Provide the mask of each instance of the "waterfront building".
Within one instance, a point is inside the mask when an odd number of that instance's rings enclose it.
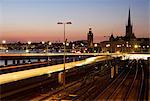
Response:
[[[131,23],[130,9],[129,8],[128,19],[128,24],[126,26],[125,36],[120,36],[114,37],[114,36],[112,33],[109,37],[109,41],[106,41],[100,42],[100,46],[102,50],[102,52],[112,52],[110,53],[119,52],[123,52],[121,53],[130,52],[150,52],[150,38],[136,38],[134,34],[132,28],[133,30],[133,25]]]

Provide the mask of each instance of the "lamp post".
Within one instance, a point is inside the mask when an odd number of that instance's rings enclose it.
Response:
[[[47,56],[49,51],[49,45],[50,47],[52,43],[48,41],[46,44],[46,50]],[[50,60],[48,55],[47,57],[48,64],[49,66],[49,62]]]
[[[47,44],[47,52],[48,54],[49,47],[50,45],[51,47],[52,43],[48,41]]]
[[[137,43],[135,46],[134,44],[134,49],[136,53],[138,48],[138,47]]]
[[[2,40],[2,44],[6,44],[6,40]]]
[[[42,43],[42,48],[44,53],[46,53],[45,41],[40,42]]]
[[[63,81],[64,91],[65,89],[65,75],[66,71],[65,64],[66,60],[65,62],[66,49],[66,40],[65,29],[65,25],[68,24],[73,24],[70,22],[59,22],[56,24],[63,24],[64,28],[64,55],[63,59],[64,63],[64,66],[63,71],[64,69],[63,74]]]
[[[29,51],[29,47],[31,43],[31,41],[28,41],[27,43],[26,50],[27,54]]]
[[[6,51],[5,44],[6,44],[6,40],[2,40],[2,47],[5,47],[3,48],[5,52]]]

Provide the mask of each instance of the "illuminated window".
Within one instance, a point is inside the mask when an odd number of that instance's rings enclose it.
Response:
[[[110,47],[110,44],[106,44],[106,47]]]
[[[138,45],[134,45],[134,48],[138,48]]]
[[[121,45],[117,45],[117,47],[121,47]]]

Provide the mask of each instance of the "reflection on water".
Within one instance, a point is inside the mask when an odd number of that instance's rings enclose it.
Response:
[[[24,50],[6,50],[8,51],[4,50],[0,50],[0,53],[26,53],[26,51]],[[40,50],[42,51],[38,50],[31,50],[28,52],[33,53],[42,53],[44,51]]]
[[[0,53],[12,53],[16,54],[21,53],[26,53],[26,51],[24,50],[7,50],[9,51],[4,50],[0,50]],[[43,53],[43,51],[41,50],[30,50],[30,53]],[[0,66],[4,66],[5,65],[5,61],[4,60],[0,60]],[[13,64],[13,60],[8,60],[8,65],[12,65]],[[35,59],[30,59],[30,62],[36,62],[39,60]],[[25,63],[29,63],[29,59],[24,59]],[[20,64],[23,63],[23,60],[20,60]],[[40,61],[45,61],[45,59],[40,59]],[[15,62],[16,63],[17,63],[16,59]]]
[[[38,62],[38,59],[30,59],[30,62],[29,59],[24,59],[25,63],[34,62]],[[0,66],[4,66],[5,65],[5,61],[4,60],[0,60]],[[13,64],[13,60],[8,60],[8,65],[12,65]],[[41,62],[45,61],[45,59],[40,59]],[[20,64],[24,63],[23,62],[23,60],[20,60]],[[15,63],[17,63],[17,60],[15,60]]]

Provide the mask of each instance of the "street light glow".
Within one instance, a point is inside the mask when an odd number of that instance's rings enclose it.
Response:
[[[73,47],[75,47],[75,44],[72,44]]]
[[[6,44],[6,40],[2,40],[2,44]]]
[[[66,46],[69,46],[69,43],[66,43]]]
[[[26,42],[28,43],[29,46],[31,43],[31,41]]]
[[[42,45],[43,44],[46,42],[42,41]]]
[[[29,53],[29,50],[27,48],[26,53]]]
[[[8,50],[6,50],[6,53],[8,53]]]
[[[52,45],[51,41],[50,43],[49,41],[49,45]]]
[[[97,47],[97,44],[94,44],[94,47]]]
[[[138,48],[138,45],[134,45],[134,48]]]

